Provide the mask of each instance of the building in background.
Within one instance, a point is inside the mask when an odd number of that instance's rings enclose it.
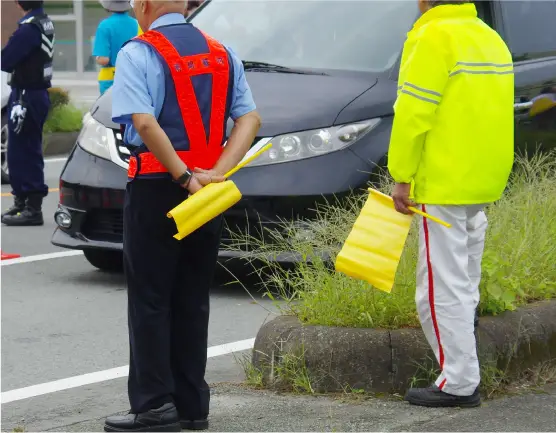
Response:
[[[59,73],[67,77],[73,76],[82,78],[89,71],[94,78],[97,68],[92,54],[93,40],[98,23],[110,14],[103,9],[98,0],[45,0],[45,10],[53,21],[56,29],[55,51],[53,64],[55,76]],[[17,26],[17,21],[23,16],[14,1],[0,1],[2,48]]]
[[[96,81],[97,66],[92,51],[95,32],[100,21],[110,15],[101,5],[98,0],[45,0],[45,10],[54,23],[56,31],[55,50],[53,67],[55,80],[61,76],[68,78],[88,78]],[[22,17],[21,12],[13,0],[0,0],[1,30],[2,48],[17,27],[17,21]],[[190,13],[204,2],[203,0],[190,2]]]
[[[97,65],[92,54],[94,37],[99,22],[110,15],[101,5],[98,0],[45,0],[45,10],[52,20],[56,29],[56,39],[54,43],[54,79],[61,77],[87,79],[96,80]],[[17,27],[17,22],[21,17],[21,11],[13,1],[5,0],[0,0],[0,14],[2,18],[2,48]],[[190,2],[190,13],[204,2],[203,0]]]

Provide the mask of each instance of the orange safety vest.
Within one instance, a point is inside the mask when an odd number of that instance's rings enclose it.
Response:
[[[189,142],[189,149],[185,150],[176,149],[177,156],[191,169],[198,168],[209,169],[214,166],[222,154],[225,135],[225,124],[229,108],[227,103],[230,80],[230,68],[227,51],[224,46],[211,37],[201,32],[205,38],[210,52],[186,56],[182,56],[174,45],[161,31],[150,30],[134,39],[148,44],[156,51],[165,62],[170,72],[175,91],[175,96]],[[210,128],[207,141],[207,136],[192,80],[192,76],[212,74],[212,104],[210,112]],[[167,173],[167,169],[156,158],[151,152],[145,151],[131,157],[129,161],[128,177],[132,179],[138,175],[145,175],[161,173]],[[201,31],[193,27],[194,31]]]

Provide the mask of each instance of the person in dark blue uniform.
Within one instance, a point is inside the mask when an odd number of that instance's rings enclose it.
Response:
[[[11,74],[10,80],[11,92],[8,105],[8,151],[7,155],[14,205],[2,214],[1,222],[7,225],[19,226],[40,225],[44,224],[42,212],[42,200],[49,192],[44,180],[44,163],[42,149],[43,128],[50,106],[50,101],[47,89],[51,87],[54,34],[54,25],[43,9],[43,1],[17,0],[19,7],[23,10],[24,16],[19,22],[19,26],[1,52],[1,70]]]
[[[185,21],[186,1],[136,0],[131,2],[140,25],[147,32],[123,46],[117,57],[112,99],[112,117],[114,122],[125,125],[124,141],[131,151],[124,207],[124,266],[128,288],[128,321],[130,344],[128,391],[131,409],[128,415],[108,417],[105,422],[104,431],[179,431],[183,429],[203,430],[208,428],[210,390],[204,378],[207,359],[209,308],[209,292],[216,266],[223,220],[218,216],[179,242],[174,237],[176,226],[166,213],[211,182],[224,181],[223,175],[238,164],[249,150],[260,126],[260,120],[240,61],[231,50]],[[230,117],[235,123],[226,141],[226,124]]]

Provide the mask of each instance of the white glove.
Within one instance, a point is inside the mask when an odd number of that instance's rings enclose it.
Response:
[[[11,119],[14,125],[14,131],[17,135],[21,132],[25,118],[27,109],[19,104],[17,104],[12,107],[11,115]]]

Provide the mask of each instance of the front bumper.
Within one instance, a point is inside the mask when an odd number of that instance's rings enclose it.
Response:
[[[113,251],[123,251],[123,243],[107,242],[76,237],[70,235],[58,227],[54,231],[51,241],[53,245],[69,249],[79,250],[90,249],[95,249]],[[218,256],[219,262],[224,262],[229,260],[246,259],[252,257],[248,252],[220,249]],[[295,263],[301,261],[301,255],[294,253],[280,253],[267,259],[281,263]]]
[[[98,240],[87,239],[78,232],[77,234],[71,235],[59,227],[57,227],[54,232],[51,241],[53,245],[69,249],[81,250],[88,249],[98,249],[116,251],[123,251],[123,246],[122,242],[109,242]]]
[[[312,218],[318,205],[340,200],[353,189],[366,186],[373,165],[359,157],[356,148],[350,148],[315,158],[268,166],[258,166],[246,168],[236,174],[233,179],[243,194],[242,200],[224,214],[226,228],[223,234],[219,258],[223,260],[249,257],[248,245],[237,246],[238,232],[246,233],[260,237],[272,229],[281,227],[279,221]],[[121,165],[95,156],[75,146],[63,170],[60,180],[60,204],[57,212],[64,212],[70,216],[71,224],[66,227],[57,227],[51,241],[54,245],[71,249],[100,249],[121,251],[123,247],[123,207],[127,174]],[[284,253],[271,257],[275,262],[295,262],[301,259],[296,253]]]

